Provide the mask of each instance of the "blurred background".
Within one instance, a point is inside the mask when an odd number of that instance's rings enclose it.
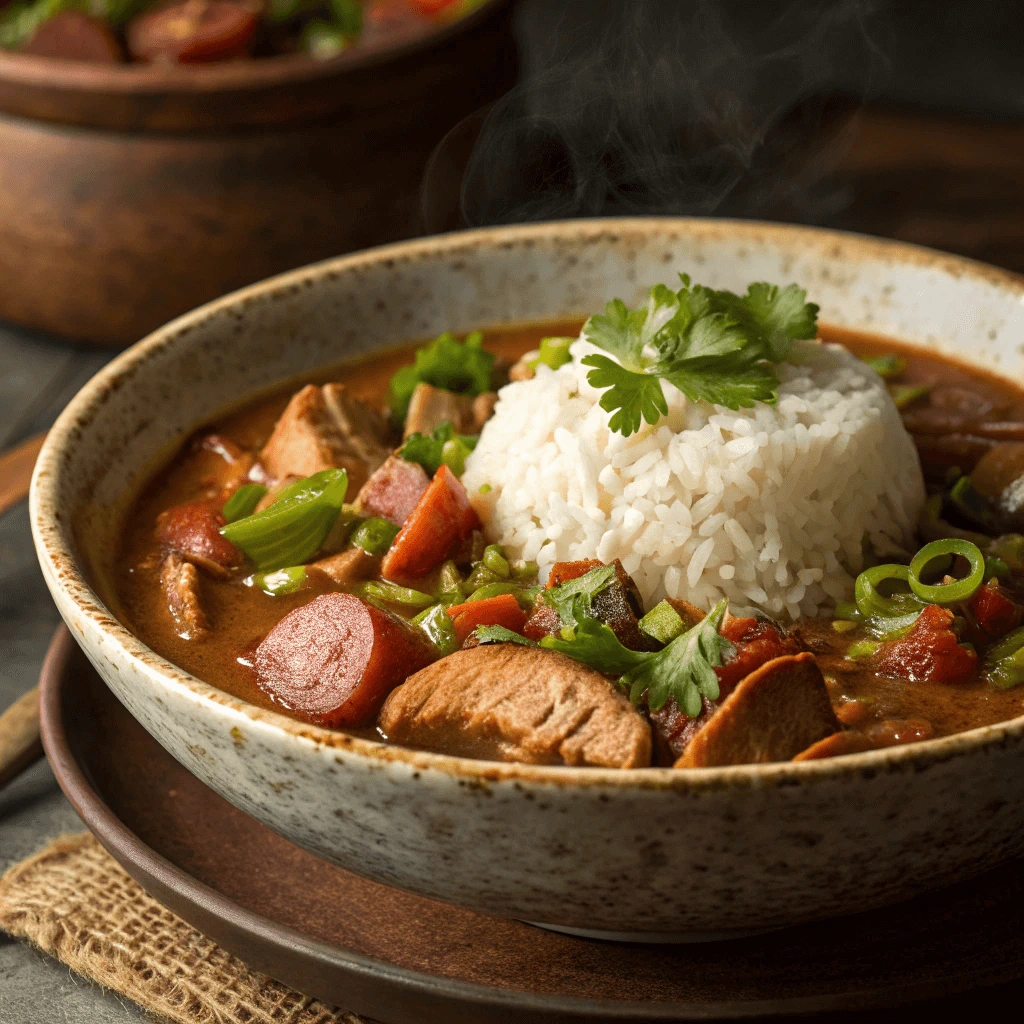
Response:
[[[143,73],[130,88],[116,74],[0,53],[0,447],[14,450],[45,430],[76,390],[122,346],[202,300],[304,262],[411,235],[545,218],[670,214],[764,218],[843,228],[934,246],[1024,272],[1024,6],[1000,0],[782,0],[742,3],[721,0],[496,0],[418,44],[349,63],[345,53],[319,64],[285,62],[286,71],[209,72],[203,89],[180,88],[169,72]],[[35,565],[23,501],[0,518],[0,709],[33,686],[58,618]],[[0,936],[0,1021],[141,1021],[141,1011],[72,979],[61,967]],[[0,792],[0,871],[61,830],[81,827],[43,762]]]

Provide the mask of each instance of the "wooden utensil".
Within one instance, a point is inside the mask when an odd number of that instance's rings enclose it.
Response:
[[[0,788],[43,755],[43,750],[40,739],[39,697],[38,688],[33,688],[18,700],[0,716]],[[39,434],[0,456],[0,515],[27,496],[33,468],[46,434]]]

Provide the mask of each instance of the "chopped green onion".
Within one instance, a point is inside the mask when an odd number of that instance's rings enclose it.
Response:
[[[262,498],[267,492],[267,487],[260,484],[251,483],[240,486],[225,503],[222,509],[222,514],[227,524],[252,514]]]
[[[508,562],[504,556],[503,548],[499,545],[495,544],[486,547],[483,554],[482,562],[485,568],[499,577],[506,580],[511,574],[511,570]]]
[[[990,681],[999,688],[1008,689],[1024,683],[1024,627],[1020,627],[1009,634],[999,643],[990,649],[986,657],[987,674]]]
[[[1006,581],[1011,575],[1009,566],[1002,559],[990,555],[985,557],[985,574],[986,580],[997,579]]]
[[[571,361],[572,357],[569,353],[569,347],[578,339],[567,337],[550,337],[541,339],[537,358],[529,361],[528,366],[535,371],[538,364],[543,364],[555,369]]]
[[[889,390],[897,409],[903,410],[924,398],[930,393],[931,385],[906,385],[894,384],[889,386]]]
[[[858,623],[857,622],[845,619],[834,619],[832,622],[832,627],[836,632],[845,633],[857,628]]]
[[[465,601],[466,603],[478,601],[509,594],[515,597],[517,601],[524,610],[529,610],[534,604],[539,587],[524,587],[512,582],[503,581],[484,585],[472,593]]]
[[[908,614],[921,603],[910,594],[905,592],[885,596],[878,589],[884,582],[895,581],[909,586],[909,570],[907,566],[895,564],[884,564],[867,569],[860,573],[855,582],[855,598],[857,609],[864,617],[880,616],[887,617]]]
[[[332,469],[319,472],[285,489],[280,497],[267,509],[227,524],[219,530],[222,535],[247,555],[261,571],[266,572],[307,562],[316,554],[337,520],[342,508],[348,483],[347,472],[342,469]]]
[[[437,649],[441,658],[453,653],[459,648],[452,619],[442,605],[435,605],[416,615],[411,621],[425,633]]]
[[[894,354],[888,354],[865,360],[870,367],[884,379],[889,380],[900,376],[906,371],[907,363],[904,357]]]
[[[306,566],[300,565],[280,569],[272,572],[255,574],[244,581],[249,585],[254,585],[270,596],[279,596],[297,591],[306,582]]]
[[[475,564],[464,583],[464,587],[467,592],[471,593],[483,586],[490,583],[502,582],[504,579],[485,567],[481,561]]]
[[[948,538],[928,543],[915,555],[909,568],[909,584],[915,595],[925,602],[946,605],[969,600],[985,581],[985,559],[980,549],[970,541],[954,538]],[[970,568],[967,576],[948,584],[929,585],[924,583],[921,577],[931,563],[939,559],[947,559],[958,555],[968,561]]]
[[[387,520],[376,516],[362,521],[352,534],[351,539],[352,544],[360,547],[370,555],[380,555],[387,552],[401,528]]]
[[[536,582],[539,571],[539,567],[537,563],[533,561],[524,561],[520,560],[511,564],[511,568],[512,578],[521,581],[531,581]]]
[[[876,638],[886,640],[895,639],[909,631],[919,617],[924,607],[918,606],[917,610],[898,616],[879,616],[867,618],[864,622],[867,631]]]
[[[991,541],[988,546],[988,554],[992,557],[998,558],[1013,571],[1024,571],[1024,535],[1016,534],[1004,534]]]
[[[867,659],[874,655],[880,645],[877,642],[869,640],[864,640],[853,643],[849,648],[846,655],[848,659],[858,661]]]
[[[639,622],[639,627],[644,633],[663,644],[667,644],[683,633],[687,628],[685,622],[668,600],[663,600],[643,616]]]
[[[488,483],[483,483],[478,489],[478,493],[485,495],[491,492],[493,486]]]
[[[439,571],[438,582],[438,589],[439,593],[457,592],[462,593],[462,586],[463,580],[462,575],[454,561],[450,559],[443,563]]]
[[[412,607],[424,608],[437,604],[437,599],[431,595],[409,588],[402,587],[387,581],[370,581],[358,585],[354,590],[357,595],[375,601]]]
[[[835,607],[835,618],[840,619],[855,620],[860,617],[860,612],[854,602],[838,602]]]

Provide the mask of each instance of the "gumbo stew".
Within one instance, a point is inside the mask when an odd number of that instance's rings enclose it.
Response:
[[[268,396],[199,430],[150,482],[127,516],[118,584],[126,624],[157,652],[229,694],[302,720],[425,750],[492,760],[618,767],[695,767],[825,757],[926,740],[1024,714],[1024,390],[965,365],[886,339],[821,326],[799,289],[754,285],[746,297],[701,289],[685,280],[679,293],[659,286],[641,311],[614,303],[582,328],[579,322],[504,328],[379,354]],[[718,595],[743,576],[743,560],[785,558],[769,536],[740,543],[743,510],[697,522],[698,494],[689,514],[697,547],[685,565],[659,567],[628,539],[607,559],[597,554],[540,564],[562,529],[549,526],[540,552],[501,524],[482,449],[503,452],[500,429],[531,392],[580,361],[587,366],[611,453],[635,442],[672,445],[733,416],[768,414],[788,401],[786,361],[814,361],[815,337],[854,353],[823,346],[892,413],[888,439],[920,458],[890,471],[914,474],[921,492],[907,539],[879,551],[871,542],[845,556],[843,592],[812,599],[814,568],[785,583],[788,614]],[[718,568],[714,592],[696,564],[722,530],[734,535],[735,562]],[[629,479],[651,489],[669,479],[651,451]],[[769,516],[814,536],[801,499]],[[522,480],[521,504],[546,483]],[[763,499],[754,490],[739,502],[748,510]],[[647,519],[669,522],[660,505]],[[598,476],[615,490],[606,466]]]

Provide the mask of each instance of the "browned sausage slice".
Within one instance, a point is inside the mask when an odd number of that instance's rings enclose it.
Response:
[[[93,63],[121,63],[124,59],[124,54],[118,41],[108,24],[103,20],[74,11],[66,11],[57,14],[43,22],[23,48],[23,52],[41,56]]]
[[[185,559],[215,578],[226,578],[232,569],[240,567],[243,561],[242,553],[218,532],[225,522],[219,502],[213,501],[193,501],[174,506],[160,514],[157,519],[157,537],[165,548],[178,553]]]
[[[355,504],[357,511],[362,515],[384,518],[400,527],[404,525],[429,485],[430,480],[422,466],[392,454],[370,478],[359,492]]]
[[[818,741],[840,729],[840,724],[833,711],[824,680],[812,654],[806,653],[782,656],[766,663],[743,679],[691,741],[674,767],[681,768],[704,767],[788,761]]]
[[[258,646],[254,660],[258,685],[276,701],[306,720],[333,728],[360,725],[372,720],[389,692],[404,679],[430,663],[437,654],[422,632],[388,611],[370,605],[352,594],[325,594],[286,615]]]
[[[604,675],[561,654],[536,648],[502,644],[481,646],[457,652],[420,671],[390,695],[379,715],[378,725],[391,741],[442,753],[491,760],[541,764],[589,765],[622,768],[647,767],[651,760],[650,726]]]

